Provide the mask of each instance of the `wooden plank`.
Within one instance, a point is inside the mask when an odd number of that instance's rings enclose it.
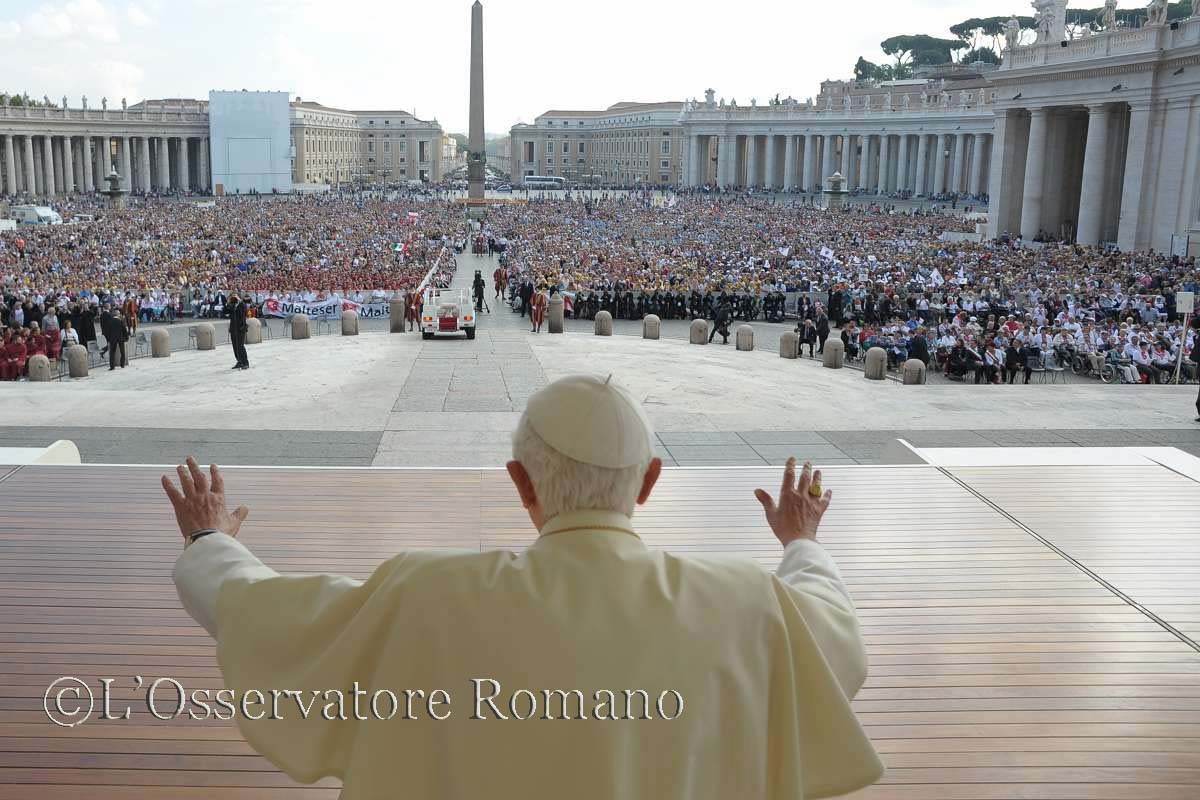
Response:
[[[872,673],[854,705],[890,769],[883,783],[853,796],[862,800],[1009,800],[1196,800],[1200,789],[1200,654],[938,470],[925,467],[830,468],[824,478],[837,495],[821,533],[858,603]],[[294,800],[336,797],[336,788],[297,787],[249,749],[231,722],[157,721],[148,715],[68,729],[49,724],[39,704],[46,685],[60,675],[113,676],[115,703],[137,702],[133,675],[177,677],[196,689],[221,687],[211,640],[181,611],[169,574],[180,544],[152,467],[31,467],[0,483],[0,645],[0,798]],[[264,560],[283,571],[337,571],[361,578],[401,548],[521,548],[535,537],[505,473],[498,470],[228,469],[231,500],[251,506],[245,540]],[[670,470],[635,521],[647,544],[676,551],[749,557],[772,569],[780,554],[751,492],[777,483],[778,469]],[[1136,548],[1115,540],[1133,533],[1125,518],[1103,530],[1104,515],[1089,514],[1088,525],[1109,543],[1084,554],[1134,598],[1200,625],[1200,603],[1187,583],[1200,565],[1189,532],[1169,520],[1166,531],[1147,526]],[[1140,489],[1169,474],[1118,467],[1109,475],[1020,478],[1020,474],[971,474],[1026,516],[1056,532],[1071,517],[1056,500],[1060,493],[1133,481]],[[72,508],[47,507],[43,486],[71,484]],[[1158,498],[1194,505],[1174,484]],[[89,535],[80,540],[78,508],[86,508]],[[354,508],[354,530],[344,529],[343,509]],[[1081,552],[1088,545],[1080,535],[1067,543]]]

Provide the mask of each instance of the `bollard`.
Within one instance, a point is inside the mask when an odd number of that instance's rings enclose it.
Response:
[[[736,349],[739,351],[752,351],[754,348],[754,329],[749,324],[742,324],[736,329],[735,334]]]
[[[210,323],[202,323],[196,326],[196,350],[207,351],[215,349],[215,331],[214,326]]]
[[[696,319],[691,322],[689,329],[689,343],[703,345],[708,343],[709,331],[709,324],[707,320],[701,319]]]
[[[28,380],[32,382],[48,382],[52,380],[52,376],[48,357],[44,355],[39,354],[29,357],[27,364],[28,376]]]
[[[167,330],[161,328],[157,328],[152,331],[150,336],[151,348],[151,354],[153,358],[158,358],[169,357],[171,353],[170,340],[170,336]]]
[[[834,369],[838,369],[842,368],[844,359],[844,344],[840,338],[831,338],[826,341],[822,354],[823,360],[823,367]]]
[[[310,338],[310,326],[308,317],[304,314],[295,314],[290,318],[291,332],[291,337],[293,340]]]
[[[799,335],[792,331],[787,331],[781,335],[779,343],[779,354],[781,358],[790,359],[797,359],[799,356]]]
[[[406,324],[405,321],[405,298],[398,292],[394,292],[389,300],[389,329],[390,333],[404,333]]]
[[[597,312],[594,323],[594,333],[598,336],[612,336],[612,315],[607,311],[602,310]]]
[[[259,318],[250,318],[246,320],[247,324],[247,328],[245,336],[245,344],[262,344],[262,327],[264,323]]]
[[[357,312],[350,310],[343,310],[341,317],[341,332],[342,336],[355,336],[359,334],[359,318]]]
[[[656,340],[660,338],[661,323],[660,319],[657,315],[649,314],[643,318],[643,328],[642,335],[644,339],[651,339]]]
[[[904,385],[918,385],[926,383],[926,365],[921,360],[914,358],[910,358],[904,363],[902,372]]]
[[[564,301],[560,292],[556,292],[550,299],[548,305],[548,313],[547,320],[549,333],[554,334],[560,334],[564,333],[565,325]]]
[[[864,378],[871,380],[885,380],[887,369],[887,351],[880,347],[872,347],[866,352],[864,363]]]
[[[67,350],[67,359],[68,363],[69,377],[74,378],[83,378],[88,376],[88,353],[87,348],[82,345],[71,345]]]

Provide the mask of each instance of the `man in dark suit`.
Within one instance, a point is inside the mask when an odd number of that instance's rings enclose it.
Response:
[[[103,331],[108,347],[110,366],[110,372],[116,368],[118,361],[118,350],[120,366],[124,369],[127,365],[126,344],[129,338],[129,333],[124,320],[120,315],[110,315],[107,330]]]
[[[239,297],[233,294],[228,307],[230,341],[237,361],[232,369],[249,369],[249,364],[245,344],[246,333],[248,328],[246,303]]]
[[[106,305],[100,315],[99,319],[100,331],[105,340],[105,345],[101,350],[101,357],[109,352],[112,339],[111,330],[111,323],[115,317],[110,307]]]

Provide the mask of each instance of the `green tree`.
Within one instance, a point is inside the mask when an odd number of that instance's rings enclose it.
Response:
[[[967,43],[958,38],[952,39],[938,38],[919,34],[893,36],[881,42],[880,47],[885,54],[892,56],[896,59],[895,72],[904,67],[953,62],[953,54],[968,47]]]
[[[977,51],[981,49],[985,40],[990,39],[989,46],[993,53],[999,53],[1003,46],[1005,26],[1011,17],[1007,16],[996,16],[984,18],[971,18],[949,28],[950,32],[969,45],[971,51]],[[1017,20],[1023,30],[1033,30],[1036,26],[1035,18],[1029,16],[1017,16]],[[962,60],[967,60],[966,55]]]
[[[52,102],[47,103],[43,101],[32,98],[27,92],[19,94],[13,93],[0,92],[0,105],[8,105],[39,108],[42,107],[57,108],[59,106]]]
[[[984,46],[969,51],[962,56],[961,63],[966,63],[968,64],[978,62],[993,64],[1001,64],[1001,59],[992,48]]]

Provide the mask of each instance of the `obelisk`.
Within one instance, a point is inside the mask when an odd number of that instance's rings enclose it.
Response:
[[[483,60],[482,4],[477,0],[472,6],[471,23],[470,80],[470,96],[468,146],[468,216],[473,219],[482,219],[486,209],[486,202],[484,198],[486,157],[485,150]]]

